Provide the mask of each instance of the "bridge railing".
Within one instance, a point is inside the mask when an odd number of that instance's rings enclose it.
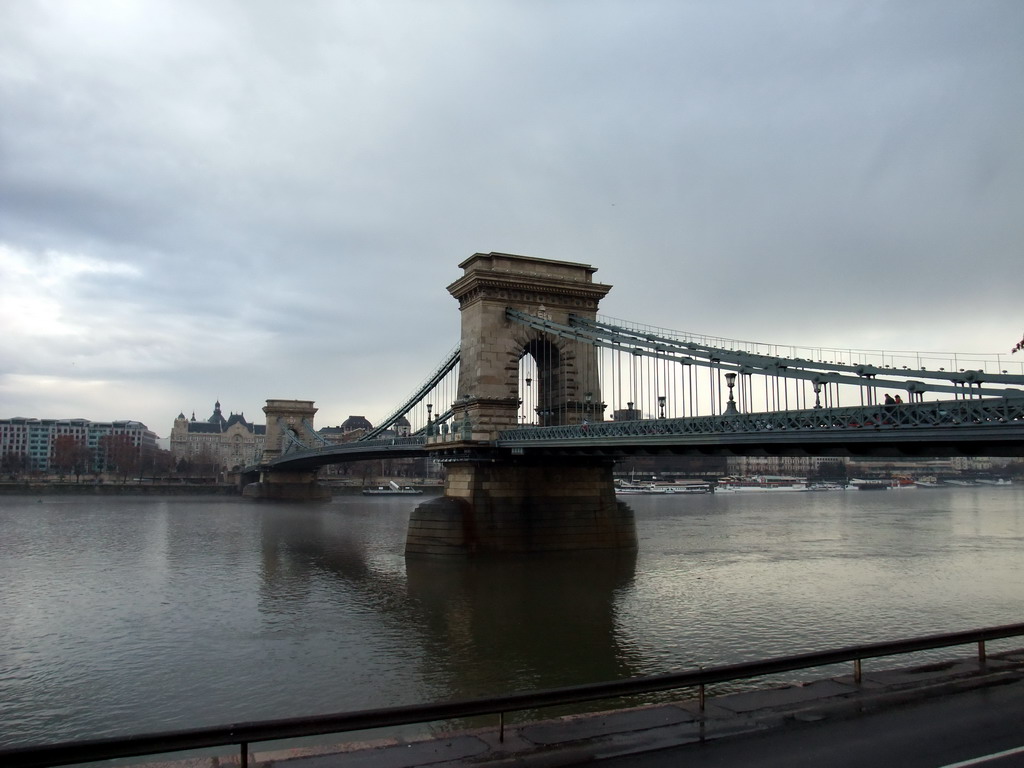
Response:
[[[387,452],[392,449],[397,452],[424,445],[427,441],[426,435],[415,435],[407,437],[398,437],[361,441],[354,441],[343,443],[331,443],[315,448],[309,448],[290,452],[269,462],[269,467],[277,464],[288,463],[324,455],[364,454],[379,451]]]
[[[743,680],[853,661],[854,682],[860,684],[863,660],[977,643],[978,663],[987,662],[987,641],[1024,636],[1024,623],[1014,624],[861,645],[682,672],[448,702],[422,704],[286,719],[243,723],[222,726],[0,750],[0,764],[8,768],[37,768],[234,745],[240,745],[240,766],[248,767],[249,744],[269,741],[425,723],[497,714],[502,739],[505,713],[630,696],[696,688],[702,710],[706,685]]]
[[[712,416],[601,422],[568,426],[518,428],[502,432],[499,437],[500,444],[586,438],[667,435],[700,435],[743,432],[756,433],[816,431],[876,431],[881,429],[974,427],[1024,421],[1024,397],[942,401],[786,411],[774,413],[729,413]]]

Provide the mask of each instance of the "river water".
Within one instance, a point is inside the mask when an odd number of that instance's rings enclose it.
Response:
[[[1017,486],[925,490],[631,497],[641,543],[637,554],[510,558],[483,562],[408,561],[402,556],[406,523],[418,499],[345,496],[323,505],[260,504],[233,499],[169,498],[0,497],[0,746],[14,746],[443,700],[681,670],[860,643],[1022,621],[1024,594],[1024,488]]]

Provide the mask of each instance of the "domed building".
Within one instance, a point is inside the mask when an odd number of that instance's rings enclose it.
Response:
[[[266,433],[265,425],[254,424],[247,421],[242,413],[237,414],[231,413],[226,419],[222,413],[219,399],[215,404],[213,414],[205,421],[197,420],[194,412],[189,420],[182,411],[175,420],[170,436],[170,448],[175,460],[200,461],[214,463],[220,471],[232,471],[258,462],[262,454]]]
[[[350,415],[340,426],[323,428],[318,431],[320,435],[330,442],[336,443],[347,442],[358,439],[373,429],[372,423],[362,415]],[[409,437],[411,433],[411,423],[402,415],[397,419],[392,427],[379,435],[381,439],[392,437]]]
[[[422,458],[381,459],[347,462],[324,466],[320,470],[321,476],[354,476],[366,479],[376,478],[375,482],[382,482],[384,478],[399,477],[424,477],[436,475],[436,468],[432,461]],[[362,415],[351,415],[338,426],[319,428],[318,433],[328,442],[338,444],[357,440],[373,429],[372,423]],[[390,428],[382,432],[376,439],[383,440],[410,437],[412,432],[411,425],[406,417],[400,416]]]
[[[363,434],[369,431],[373,428],[372,424],[362,415],[350,415],[340,426],[342,433],[346,435],[350,435],[356,432]]]
[[[373,428],[371,423],[363,416],[349,416],[341,425],[321,428],[316,431],[328,442],[337,444],[356,440]]]

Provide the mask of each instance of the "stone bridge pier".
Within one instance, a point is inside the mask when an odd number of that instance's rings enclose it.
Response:
[[[244,485],[242,492],[243,498],[300,501],[325,501],[331,498],[330,490],[317,483],[317,470],[288,471],[274,467],[271,462],[283,455],[286,445],[297,441],[309,447],[316,447],[310,444],[314,417],[317,410],[313,401],[297,400],[269,399],[263,410],[266,415],[266,435],[262,459],[260,463],[258,480]]]
[[[498,450],[493,443],[501,431],[516,427],[519,402],[519,364],[524,355],[532,355],[537,367],[537,385],[546,404],[541,418],[544,425],[603,421],[597,358],[592,345],[549,335],[512,322],[506,316],[507,307],[565,324],[571,314],[596,319],[598,303],[612,287],[593,282],[593,266],[497,253],[475,254],[461,264],[465,274],[447,288],[459,302],[462,320],[459,378],[452,439],[427,445],[447,470],[444,496],[422,503],[411,515],[406,544],[406,555],[470,555],[486,553],[637,549],[633,510],[615,498],[611,460],[573,457],[531,457]]]

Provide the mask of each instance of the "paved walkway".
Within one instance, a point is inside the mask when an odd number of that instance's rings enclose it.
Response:
[[[985,665],[971,659],[877,672],[865,671],[860,685],[851,676],[709,698],[702,712],[696,700],[603,713],[567,717],[506,727],[503,740],[495,727],[417,740],[391,739],[379,742],[261,752],[256,744],[249,765],[295,768],[417,768],[421,766],[479,765],[484,766],[566,766],[682,746],[691,743],[781,728],[788,724],[839,720],[932,697],[951,696],[960,692],[1024,680],[1024,649],[990,657]],[[214,768],[238,762],[238,756],[180,761],[173,764],[176,768]]]

